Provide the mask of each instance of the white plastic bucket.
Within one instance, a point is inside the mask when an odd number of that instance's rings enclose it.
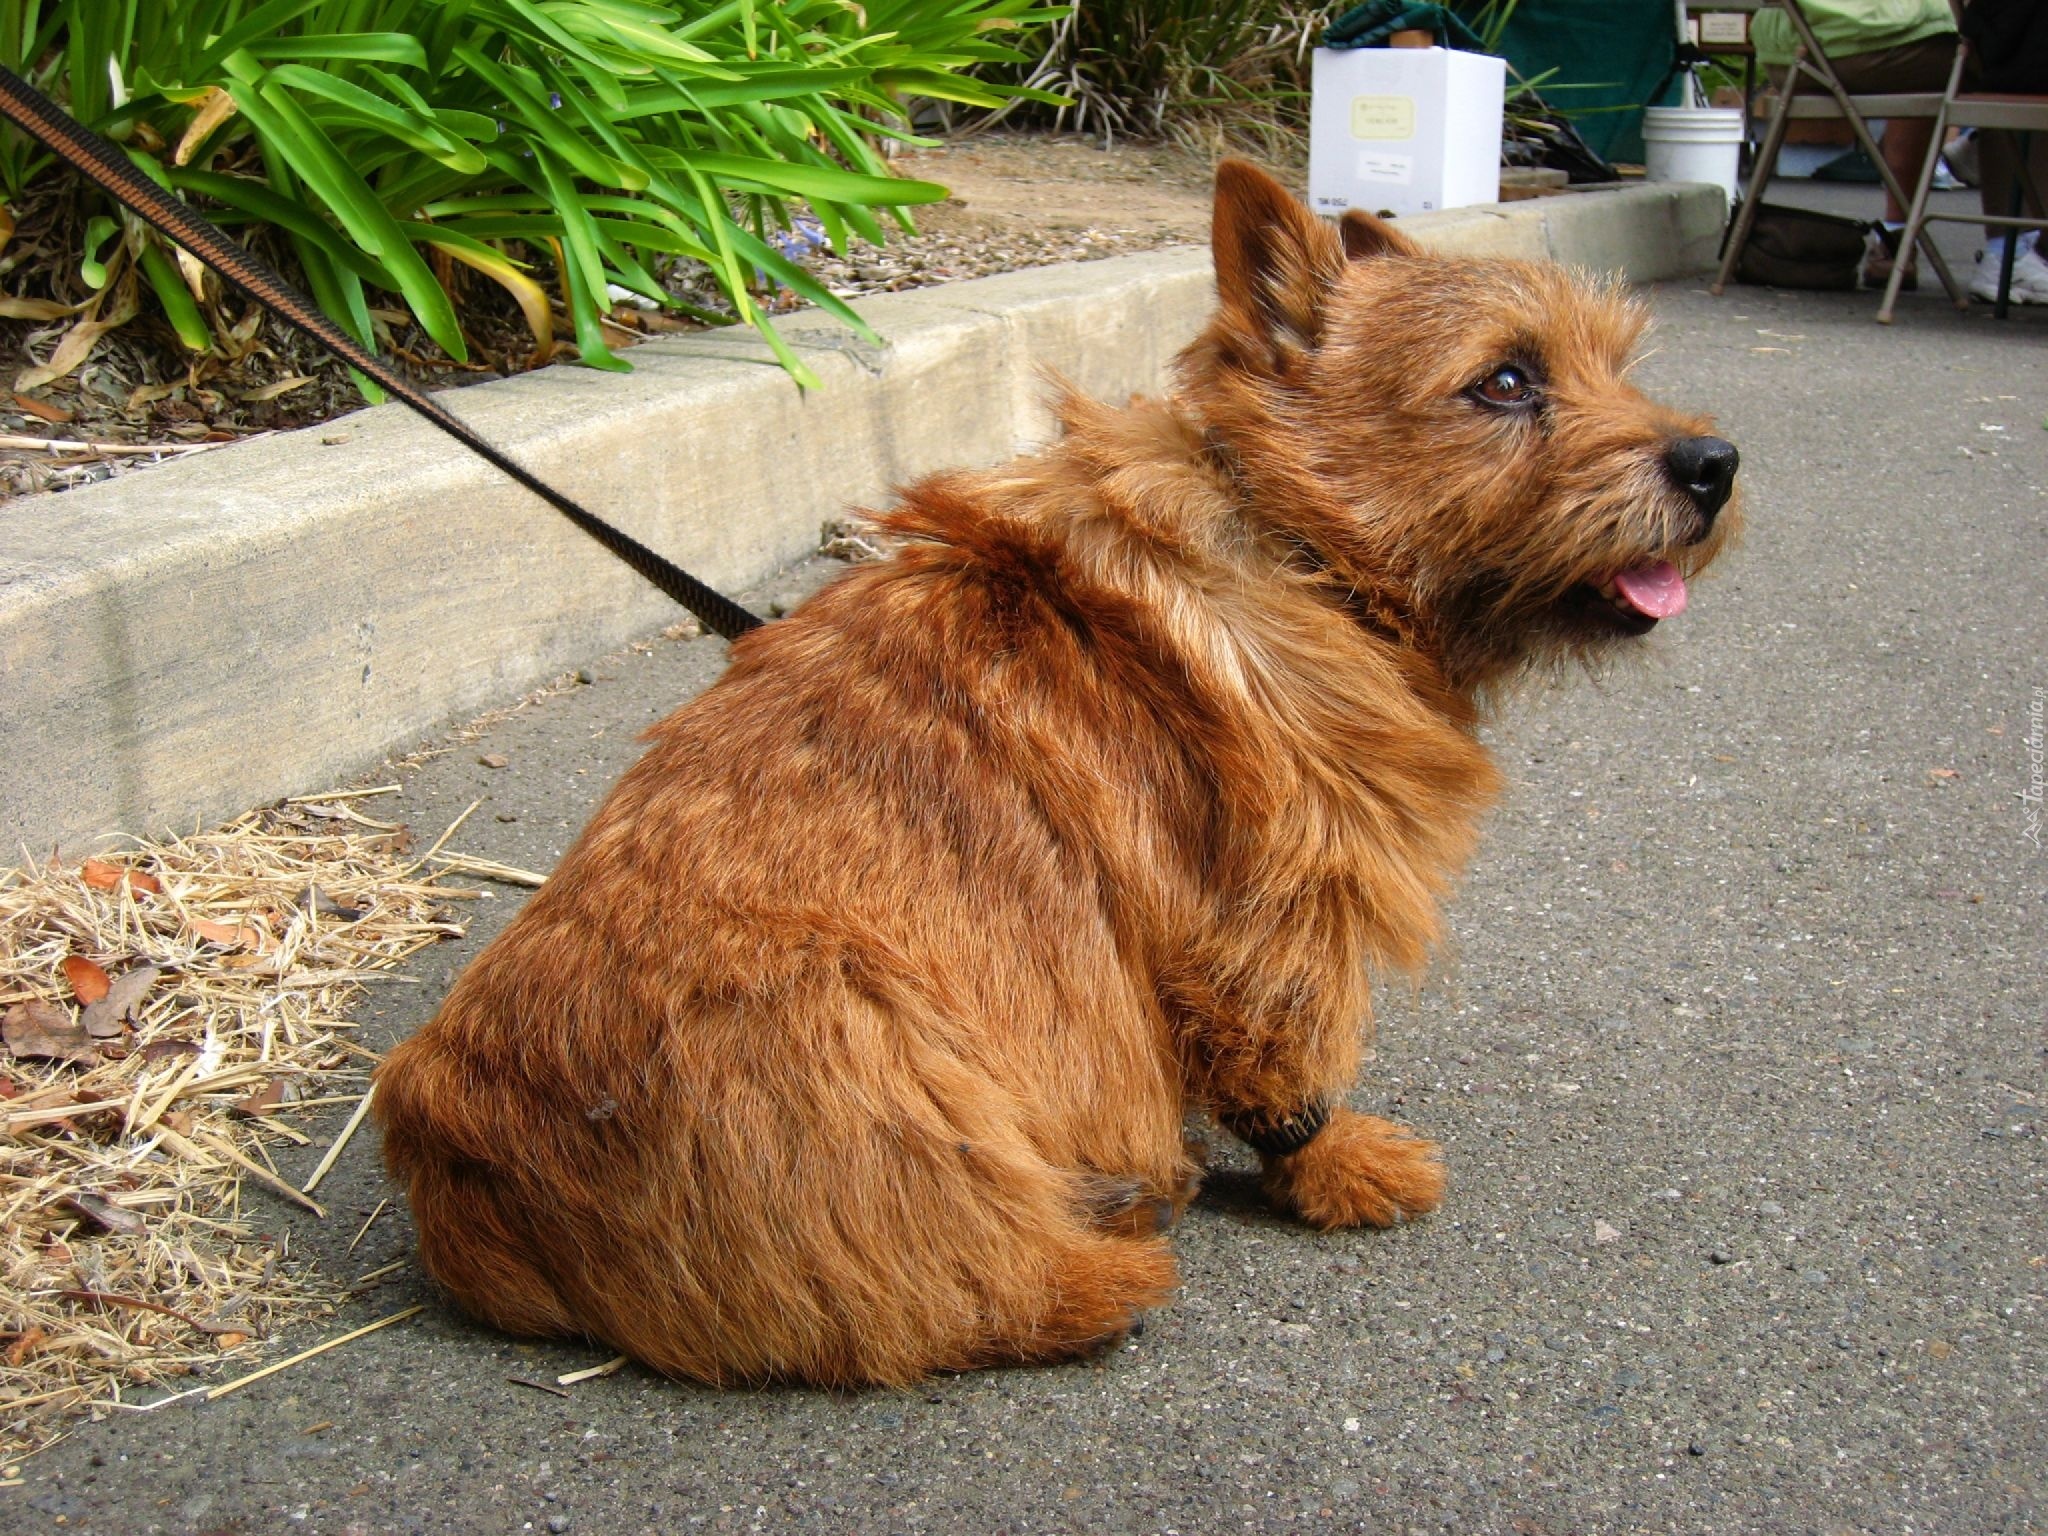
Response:
[[[1743,141],[1744,115],[1740,109],[1696,107],[1652,107],[1645,109],[1642,133],[1645,147],[1645,179],[1652,182],[1665,181],[1701,182],[1721,186],[1732,204],[1737,194],[1740,149]]]

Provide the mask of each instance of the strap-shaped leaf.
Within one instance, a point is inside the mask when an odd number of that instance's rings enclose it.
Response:
[[[432,118],[383,99],[350,82],[304,66],[286,63],[275,66],[268,74],[272,82],[319,97],[340,111],[335,115],[372,130],[383,132],[462,174],[475,175],[487,167],[485,156],[467,141],[442,129]]]
[[[239,220],[215,214],[215,222],[231,226],[239,222],[260,221],[286,231],[298,239],[314,242],[339,265],[380,288],[395,289],[397,284],[382,264],[342,236],[302,202],[282,195],[262,182],[244,176],[231,176],[186,166],[171,173],[173,186],[206,196],[246,216]]]
[[[287,37],[258,37],[243,46],[252,56],[269,61],[305,59],[324,61],[344,60],[385,62],[426,71],[430,66],[425,50],[414,36],[397,32],[307,34]]]
[[[353,241],[381,260],[418,321],[450,357],[466,361],[467,348],[448,297],[383,204],[282,86],[267,82],[258,88],[238,79],[228,86],[244,115],[326,205]]]
[[[948,195],[944,187],[936,183],[893,177],[866,175],[821,164],[796,164],[764,158],[693,151],[677,157],[678,161],[729,184],[746,183],[772,193],[783,192],[805,197],[825,197],[845,204],[920,204],[941,201]]]
[[[503,94],[520,109],[519,124],[525,135],[537,141],[578,175],[605,186],[641,190],[641,178],[631,168],[599,153],[561,121],[559,112],[519,70],[503,68],[466,44],[454,50],[461,61]]]
[[[191,79],[213,74],[234,54],[256,39],[282,34],[287,25],[322,2],[322,0],[269,0],[207,44],[196,60],[190,74]]]
[[[182,345],[191,352],[206,352],[212,344],[212,333],[183,278],[154,235],[146,236],[140,255],[140,266]]]

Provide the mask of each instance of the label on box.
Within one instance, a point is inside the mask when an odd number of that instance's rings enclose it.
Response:
[[[1415,136],[1415,102],[1410,96],[1354,96],[1351,105],[1351,135],[1357,140],[1408,140]]]
[[[1380,184],[1407,185],[1413,180],[1414,161],[1412,156],[1392,155],[1376,151],[1363,151],[1358,154],[1356,165],[1356,178],[1361,182]]]

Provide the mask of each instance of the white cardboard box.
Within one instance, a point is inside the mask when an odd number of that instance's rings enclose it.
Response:
[[[1313,58],[1309,203],[1319,213],[1335,215],[1352,208],[1407,214],[1497,201],[1506,63],[1497,57],[1436,48],[1316,49]]]

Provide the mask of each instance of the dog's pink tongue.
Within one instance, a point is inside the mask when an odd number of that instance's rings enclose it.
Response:
[[[1656,619],[1670,618],[1682,613],[1687,605],[1687,590],[1683,578],[1675,565],[1668,561],[1659,561],[1618,572],[1614,579],[1617,592],[1631,606],[1645,616]]]

